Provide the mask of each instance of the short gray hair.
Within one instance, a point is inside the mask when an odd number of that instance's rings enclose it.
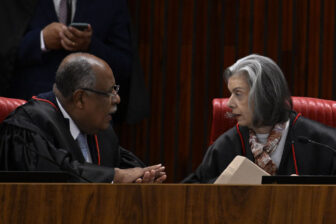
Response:
[[[91,88],[95,86],[96,78],[93,70],[92,65],[87,57],[78,55],[80,56],[72,57],[68,60],[65,60],[59,67],[56,73],[55,82],[57,88],[64,97],[69,97],[72,93],[78,89],[83,88]]]
[[[253,125],[257,127],[264,126],[269,126],[284,122],[288,120],[290,112],[292,109],[292,104],[291,95],[285,78],[279,66],[271,59],[260,55],[253,54],[240,59],[234,64],[225,70],[224,74],[224,78],[227,82],[232,75],[244,74],[250,87],[249,98],[249,106],[253,112]]]

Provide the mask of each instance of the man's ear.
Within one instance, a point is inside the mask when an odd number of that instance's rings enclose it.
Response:
[[[83,109],[85,106],[85,91],[80,89],[77,89],[73,94],[72,99],[73,97],[73,102],[76,107],[80,109]]]

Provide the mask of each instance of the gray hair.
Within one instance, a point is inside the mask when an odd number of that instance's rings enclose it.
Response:
[[[224,78],[227,82],[230,76],[242,74],[245,76],[250,87],[249,96],[249,107],[253,113],[253,125],[257,127],[264,126],[269,126],[284,122],[288,120],[290,112],[292,109],[292,104],[291,95],[285,78],[279,66],[271,59],[260,55],[253,54],[240,59],[224,71]]]
[[[88,57],[82,56],[78,55],[80,56],[72,57],[69,59],[64,61],[59,67],[56,73],[55,82],[58,89],[63,96],[67,98],[76,90],[82,88],[90,88],[94,87],[96,79],[92,66]]]

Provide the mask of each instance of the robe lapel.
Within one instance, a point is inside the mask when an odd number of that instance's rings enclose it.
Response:
[[[72,137],[69,126],[69,120],[64,118],[58,107],[55,96],[53,92],[49,92],[47,93],[41,94],[37,97],[39,97],[52,103],[54,106],[47,102],[36,100],[35,102],[40,104],[40,107],[45,107],[40,111],[45,111],[46,116],[50,119],[47,121],[53,123],[49,126],[54,128],[56,130],[46,130],[51,132],[49,135],[53,137],[58,144],[58,147],[66,150],[70,152],[74,159],[80,162],[84,162],[85,160],[80,148],[76,141]],[[56,105],[57,109],[54,107]]]
[[[84,162],[85,160],[80,148],[78,144],[75,139],[74,140],[70,132],[69,125],[69,120],[64,118],[61,118],[59,122],[63,124],[61,128],[60,126],[60,131],[63,130],[67,130],[62,133],[64,134],[60,136],[61,138],[60,142],[61,146],[72,154],[75,160],[77,160],[80,162]]]

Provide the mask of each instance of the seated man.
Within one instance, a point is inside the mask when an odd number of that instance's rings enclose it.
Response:
[[[67,171],[86,180],[94,182],[112,182],[116,183],[127,182],[161,182],[167,179],[162,164],[147,167],[133,154],[119,146],[117,138],[110,124],[112,118],[112,114],[116,112],[120,98],[118,94],[119,86],[115,84],[114,76],[110,67],[106,62],[92,55],[85,53],[76,53],[68,56],[63,60],[57,71],[53,92],[45,93],[35,97],[27,103],[20,107],[3,122],[0,131],[0,170],[37,171]]]

